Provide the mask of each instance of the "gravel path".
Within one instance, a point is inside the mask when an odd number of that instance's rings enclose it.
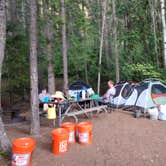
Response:
[[[51,133],[53,128],[51,123],[43,119],[41,123],[41,136],[37,140],[37,144],[34,153],[33,152],[32,166],[166,166],[166,122],[160,121],[153,121],[146,118],[138,118],[140,119],[133,118],[132,114],[119,111],[114,112],[106,114],[102,113],[97,117],[93,117],[91,120],[93,124],[93,141],[92,145],[82,146],[77,143],[69,146],[68,152],[60,156],[56,156],[51,153]],[[29,128],[26,124],[20,125],[7,127],[7,131],[11,141],[18,137],[28,136]],[[10,165],[4,160],[0,159],[0,166]],[[87,119],[81,118],[80,121],[83,121]]]

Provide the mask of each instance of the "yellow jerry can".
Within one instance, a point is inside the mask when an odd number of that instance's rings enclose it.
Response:
[[[47,118],[50,119],[56,119],[56,109],[55,105],[51,107],[48,107],[47,114]]]

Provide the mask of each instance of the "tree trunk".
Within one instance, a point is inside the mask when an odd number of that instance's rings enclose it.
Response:
[[[25,12],[25,0],[22,0],[21,5],[22,19],[23,32],[25,33],[26,25]]]
[[[66,33],[66,24],[65,9],[65,1],[63,0],[61,0],[61,8],[62,24],[62,46],[63,62],[63,69],[64,85],[64,93],[67,94],[68,94],[68,68],[67,53],[67,48]]]
[[[106,20],[105,31],[104,40],[105,38],[104,42],[105,50],[106,64],[107,70],[111,71],[110,70],[110,62],[111,48],[111,44],[109,40],[110,36],[110,31],[109,24],[108,20]]]
[[[156,3],[156,0],[149,0],[149,4],[151,13],[152,23],[152,27],[154,39],[154,49],[156,58],[156,62],[159,69],[159,64],[160,66],[159,61],[159,60],[157,48],[157,43],[156,28],[156,17],[155,12],[156,14],[155,10],[157,6],[156,5],[157,1]]]
[[[52,60],[52,53],[51,38],[51,33],[50,29],[49,25],[50,26],[48,22],[47,23],[46,28],[47,28],[46,32],[47,34],[47,52],[48,68],[48,90],[50,94],[53,94],[55,91],[55,79],[53,67]]]
[[[5,52],[6,36],[6,0],[0,0],[0,94],[1,94],[1,90],[2,74],[2,68]],[[5,131],[4,125],[1,117],[1,113],[0,115],[0,149],[4,150],[5,151],[10,152],[11,148],[11,144],[9,140]],[[0,114],[2,110],[1,99],[1,95],[0,96]]]
[[[88,60],[86,48],[87,46],[87,38],[86,40],[87,36],[87,29],[85,26],[83,33],[83,43],[84,53],[83,51],[84,59],[84,66],[85,78],[86,84],[89,84],[88,73],[88,63],[87,58]],[[82,0],[82,10],[85,15],[86,18],[87,16],[85,10],[85,4],[84,0]]]
[[[84,66],[85,78],[86,84],[89,84],[88,73],[88,66],[87,57],[87,53],[85,51],[84,58]],[[86,43],[85,45],[86,41],[84,41],[84,46],[86,46]]]
[[[164,67],[166,70],[166,29],[165,14],[165,3],[164,5],[165,1],[164,0],[160,0],[161,6],[161,15],[162,19],[163,33],[163,38],[164,52],[164,58],[163,56],[164,62]]]
[[[104,31],[105,26],[106,14],[107,0],[104,0],[103,3],[102,7],[103,5],[102,19],[102,24],[101,35],[100,44],[99,59],[98,74],[98,84],[97,91],[99,95],[100,93],[100,87],[101,73],[101,67],[102,53],[103,45]]]
[[[119,82],[120,78],[119,71],[119,59],[118,44],[118,35],[117,28],[118,26],[116,14],[116,9],[115,0],[112,0],[113,13],[114,27],[114,42],[115,48],[114,49],[115,59],[115,63],[116,77],[116,82]]]
[[[10,5],[9,3],[10,15],[10,21],[14,24],[15,24],[17,19],[16,12],[16,4],[15,0],[9,0]]]
[[[43,10],[46,21],[47,19],[46,29],[47,45],[47,54],[48,66],[47,71],[48,69],[48,91],[51,95],[52,94],[55,92],[55,79],[54,70],[52,62],[52,48],[51,39],[52,35],[51,28],[51,20],[49,18],[49,4],[48,0],[44,0],[46,1],[43,1]]]
[[[35,0],[30,0],[30,74],[31,92],[31,111],[32,115],[31,128],[31,134],[34,135],[38,136],[40,133],[40,128],[39,113],[39,109],[38,92],[38,78],[37,61],[37,1]]]
[[[6,133],[3,122],[1,116],[0,117],[0,149],[1,149],[6,152],[9,153],[11,152],[11,143]]]

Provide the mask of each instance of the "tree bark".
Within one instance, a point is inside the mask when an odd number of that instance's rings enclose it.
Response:
[[[52,46],[51,41],[52,37],[51,26],[51,20],[49,18],[49,2],[47,0],[43,1],[44,6],[43,4],[45,19],[47,20],[46,26],[46,30],[47,44],[47,54],[48,68],[47,66],[48,74],[48,91],[51,95],[52,94],[55,92],[55,79],[54,70],[52,62],[52,57],[53,59],[52,52]]]
[[[40,128],[39,113],[39,109],[38,92],[38,78],[37,61],[37,1],[35,0],[30,0],[30,74],[31,92],[31,111],[32,115],[31,128],[31,134],[34,135],[38,136],[40,133]]]
[[[119,69],[119,59],[118,44],[118,37],[117,26],[118,26],[116,14],[116,9],[115,0],[112,0],[113,15],[114,25],[114,49],[115,59],[115,63],[116,77],[116,82],[119,82],[120,78]]]
[[[1,94],[1,90],[2,74],[2,68],[5,52],[6,36],[6,0],[0,0],[0,94]],[[4,125],[1,117],[1,113],[0,115],[0,149],[4,150],[5,151],[10,152],[11,148],[11,144],[9,140],[5,131]],[[1,99],[1,95],[0,96],[0,114],[2,110]]]
[[[84,59],[84,66],[85,78],[86,84],[89,84],[88,73],[88,63],[87,58],[88,60],[86,48],[87,44],[87,38],[86,40],[87,36],[87,29],[85,26],[83,33],[83,41],[84,53],[83,51]],[[84,0],[82,0],[82,10],[85,15],[86,18],[87,16],[86,15],[85,8],[85,4]],[[87,17],[86,19],[88,19]]]
[[[25,11],[25,0],[22,0],[21,5],[21,11],[22,15],[21,13],[22,19],[23,32],[25,33],[26,25]]]
[[[105,26],[106,14],[107,0],[104,0],[103,3],[102,7],[103,5],[102,19],[102,24],[101,35],[100,44],[99,59],[98,74],[98,84],[97,91],[99,95],[100,93],[100,87],[101,73],[101,66],[102,54],[103,44],[104,32]]]
[[[154,49],[156,58],[156,62],[159,69],[159,64],[160,66],[159,62],[159,58],[157,48],[157,43],[156,28],[156,17],[155,12],[156,14],[155,10],[157,6],[156,5],[157,1],[156,3],[156,0],[149,0],[150,11],[151,13],[152,23],[152,27],[154,39]]]
[[[109,26],[110,28],[109,22],[110,21],[106,20],[105,30],[104,41],[105,50],[106,64],[107,70],[110,70],[110,59],[111,57],[110,58],[111,52],[111,44],[109,40],[110,36],[110,30]]]
[[[50,26],[48,22],[47,23],[46,27],[47,31],[46,29],[47,33],[46,31],[47,35],[47,52],[48,68],[48,90],[50,94],[53,94],[55,91],[55,79],[53,67],[52,60],[52,53],[51,38],[51,33],[50,29],[49,25]]]
[[[67,48],[66,33],[66,23],[65,8],[65,0],[61,0],[61,8],[62,24],[62,46],[63,62],[63,69],[64,85],[64,93],[67,94],[68,94],[68,67],[67,52]]]
[[[10,5],[9,3],[10,15],[10,21],[14,24],[15,24],[17,19],[16,12],[16,4],[15,0],[9,0]]]
[[[160,0],[161,6],[161,16],[162,20],[163,32],[163,39],[164,53],[163,57],[164,61],[164,63],[163,63],[165,70],[166,68],[166,29],[165,14],[165,1],[164,0]]]

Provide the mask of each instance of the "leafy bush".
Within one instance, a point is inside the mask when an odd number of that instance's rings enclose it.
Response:
[[[120,74],[124,77],[123,79],[127,80],[140,81],[147,78],[153,78],[160,79],[166,81],[166,72],[162,69],[156,69],[158,68],[154,65],[150,64],[142,64],[136,63],[138,64],[127,64],[126,66],[122,67],[122,74]]]

